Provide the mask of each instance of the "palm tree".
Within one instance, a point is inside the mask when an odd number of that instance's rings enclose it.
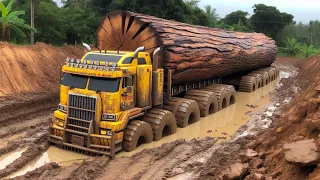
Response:
[[[285,45],[285,47],[280,47],[279,50],[284,53],[290,55],[297,55],[299,51],[301,46],[300,45],[295,38],[291,38],[287,37],[287,41],[284,41]]]
[[[208,17],[209,17],[210,23],[210,27],[214,27],[215,26],[217,21],[218,21],[218,16],[220,16],[216,13],[216,9],[211,7],[211,5],[206,5],[205,7],[205,11]]]
[[[12,4],[14,3],[14,0],[10,0],[10,1],[6,7],[1,1],[0,4],[0,8],[1,14],[0,21],[2,34],[1,39],[1,41],[4,41],[6,37],[7,30],[11,30],[11,29],[16,32],[19,36],[24,37],[26,36],[22,30],[20,28],[29,30],[33,32],[37,32],[36,31],[33,27],[32,29],[28,24],[26,24],[24,20],[19,17],[20,15],[24,15],[25,13],[25,11],[11,11]]]

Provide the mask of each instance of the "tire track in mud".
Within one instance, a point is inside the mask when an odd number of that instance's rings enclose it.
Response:
[[[5,169],[0,170],[0,178],[4,178],[17,171],[33,160],[41,155],[44,151],[48,149],[49,145],[49,144],[46,139],[46,134],[44,131],[40,136],[36,137],[36,138],[33,142],[29,144],[29,146],[26,151],[23,152],[19,158],[15,160],[4,168]],[[38,135],[36,134],[35,134],[36,136]]]
[[[42,153],[48,149],[49,145],[46,139],[47,128],[47,120],[51,114],[59,99],[57,93],[50,93],[46,94],[40,93],[39,94],[29,95],[17,95],[17,97],[1,97],[0,104],[0,112],[3,114],[0,118],[0,141],[5,145],[0,148],[0,156],[22,148],[27,148],[20,157],[12,162],[0,171],[0,178],[6,177],[19,170],[36,158],[42,155]],[[23,136],[18,135],[23,133]]]

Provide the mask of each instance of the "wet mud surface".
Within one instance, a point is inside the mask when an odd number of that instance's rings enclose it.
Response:
[[[234,114],[236,121],[229,120],[223,121],[224,116],[215,124],[208,124],[209,120],[219,117],[219,115],[214,115],[202,120],[197,124],[190,125],[189,136],[183,135],[173,138],[169,137],[160,143],[147,145],[130,154],[121,153],[113,160],[103,156],[95,157],[79,156],[72,154],[59,154],[64,151],[50,147],[46,140],[47,124],[47,118],[50,117],[57,103],[57,94],[54,93],[46,98],[42,97],[38,98],[30,98],[31,100],[38,99],[31,104],[27,101],[10,98],[0,101],[0,111],[9,115],[0,117],[0,161],[12,154],[12,162],[6,160],[6,167],[0,167],[0,178],[29,179],[222,179],[227,177],[231,174],[233,165],[244,171],[240,173],[240,179],[249,178],[261,173],[265,177],[288,177],[289,170],[285,171],[282,167],[273,165],[277,159],[272,160],[271,154],[276,158],[281,159],[281,146],[285,140],[282,141],[272,138],[271,133],[276,134],[280,125],[283,129],[280,133],[286,133],[280,119],[285,118],[284,112],[289,111],[293,103],[297,102],[303,88],[299,83],[299,77],[298,73],[300,65],[298,60],[287,59],[283,60],[278,59],[275,64],[281,69],[284,77],[275,88],[275,92],[270,94],[266,91],[265,95],[258,97],[258,103],[262,99],[266,102],[259,105],[256,100],[245,104],[238,103],[244,110],[242,115]],[[5,106],[17,106],[16,104],[29,104],[16,113]],[[251,149],[258,154],[253,156],[246,154],[246,149]],[[46,159],[41,164],[28,169],[28,165],[37,164],[40,159]],[[271,171],[277,172],[276,167],[282,173],[288,173],[282,176],[272,174]],[[249,105],[256,105],[259,107],[253,108]],[[233,127],[228,129],[221,130],[229,126]],[[300,101],[306,99],[301,96]],[[187,135],[187,131],[180,133]],[[279,145],[272,144],[271,140]],[[225,114],[230,114],[227,109]],[[262,165],[257,162],[263,161]],[[42,106],[34,105],[38,103]],[[261,141],[266,138],[266,142]],[[274,146],[278,148],[271,149]]]

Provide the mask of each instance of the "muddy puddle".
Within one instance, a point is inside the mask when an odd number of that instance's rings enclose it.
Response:
[[[25,147],[24,149],[20,149],[9,153],[2,156],[0,156],[0,170],[4,169],[4,168],[15,160],[21,157],[21,155],[26,149]]]
[[[60,149],[54,146],[50,146],[50,148],[38,158],[27,165],[23,168],[18,171],[7,177],[5,178],[12,178],[26,174],[26,173],[42,166],[47,163],[52,162],[56,162],[61,166],[70,166],[72,163],[77,162],[81,162],[90,157],[81,154],[70,151]],[[8,163],[11,163],[16,157],[16,159],[20,157],[22,152],[20,151],[19,151],[12,154],[12,158],[8,158]],[[0,157],[0,170],[2,166],[3,161]]]
[[[236,104],[209,116],[201,119],[201,120],[184,128],[178,128],[177,133],[169,136],[165,137],[159,141],[148,144],[144,144],[140,146],[135,150],[131,152],[122,152],[116,155],[118,157],[125,156],[129,156],[148,148],[152,148],[157,147],[165,143],[168,143],[179,139],[183,139],[190,140],[194,138],[203,138],[207,136],[216,137],[225,137],[228,141],[234,133],[242,126],[246,124],[251,118],[250,114],[258,111],[264,108],[270,104],[270,93],[275,90],[275,86],[279,83],[279,78],[266,86],[257,90],[253,93],[249,93],[237,92],[236,99]]]

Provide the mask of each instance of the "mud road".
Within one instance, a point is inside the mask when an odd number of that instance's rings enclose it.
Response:
[[[233,110],[227,109],[191,125],[184,129],[179,129],[176,135],[169,136],[160,141],[142,146],[132,153],[120,153],[113,161],[106,157],[90,157],[65,151],[54,147],[50,147],[46,140],[47,126],[47,120],[52,114],[58,103],[58,92],[31,94],[24,94],[17,96],[2,96],[0,100],[0,111],[2,115],[0,119],[0,178],[5,179],[11,178],[18,179],[164,179],[219,179],[222,171],[240,160],[236,158],[245,147],[256,139],[257,135],[265,133],[275,127],[275,123],[281,116],[282,112],[300,91],[300,86],[297,78],[301,60],[289,58],[279,58],[274,64],[281,69],[282,79],[262,90],[248,95],[238,93],[239,101]],[[249,105],[257,105],[255,109]],[[248,175],[248,171],[241,176]]]

